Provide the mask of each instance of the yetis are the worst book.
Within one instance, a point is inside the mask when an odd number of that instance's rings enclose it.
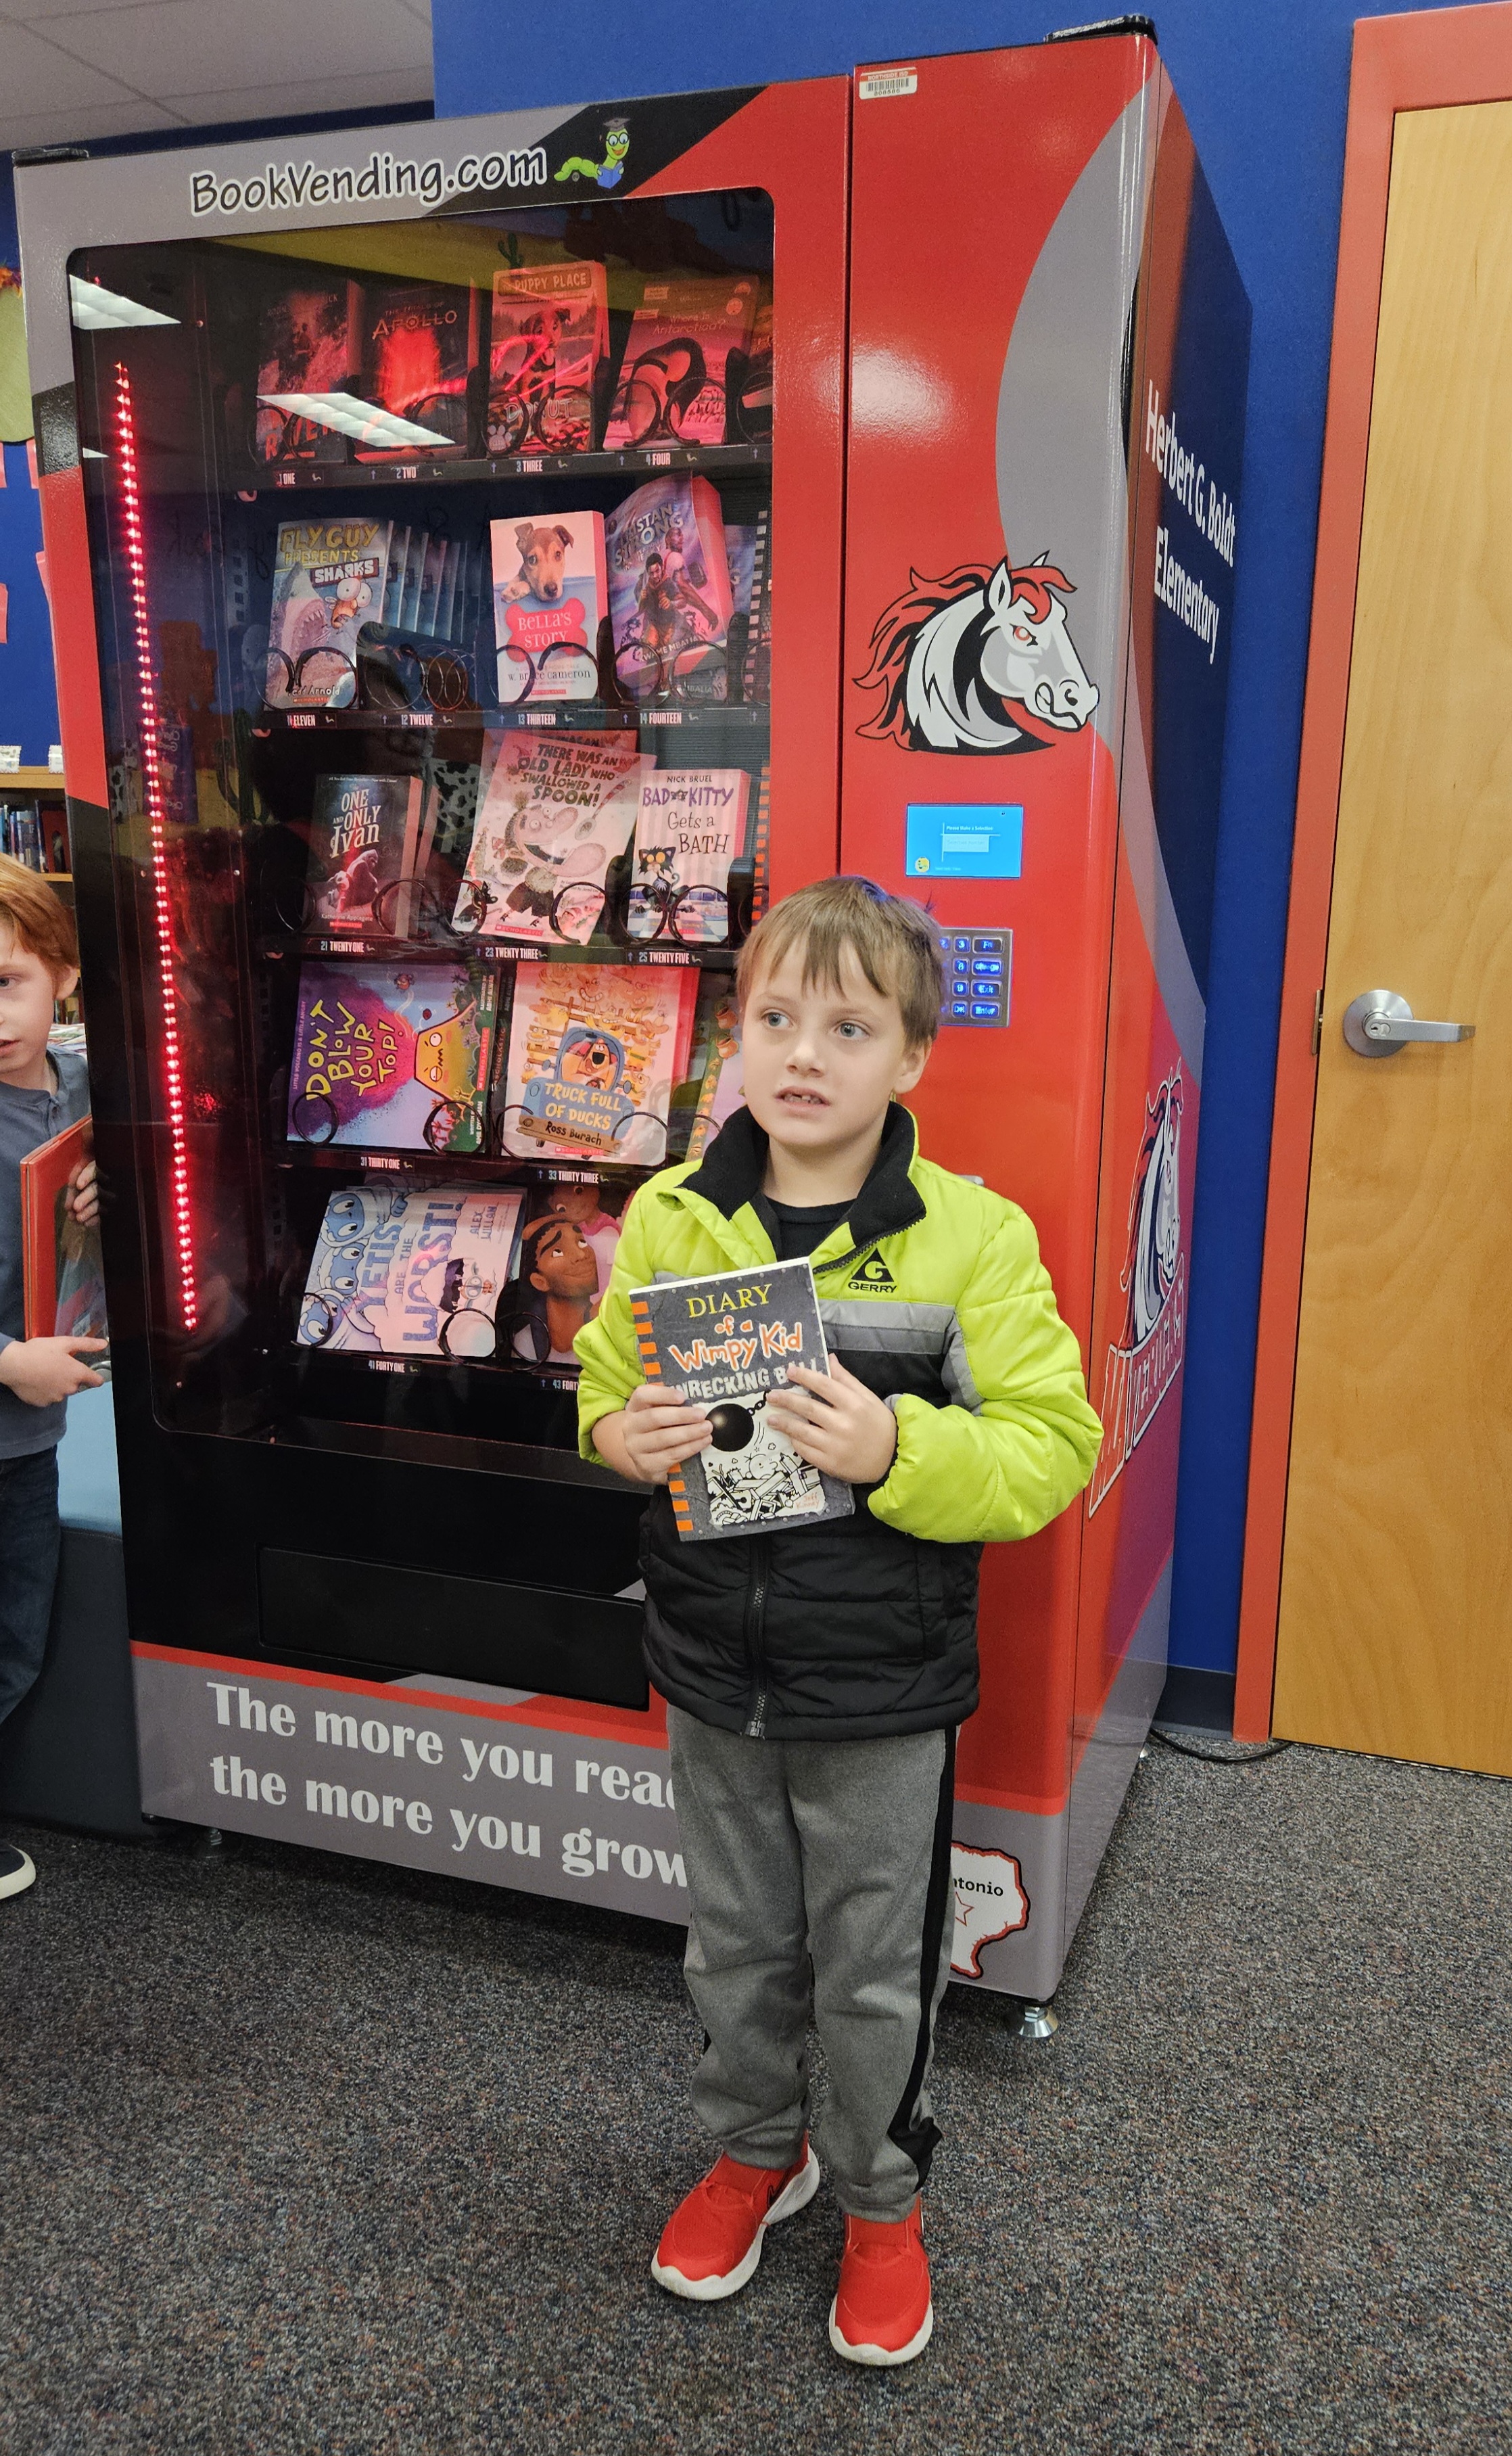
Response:
[[[852,1487],[807,1463],[766,1413],[766,1399],[798,1364],[828,1375],[828,1362],[810,1261],[804,1258],[739,1273],[668,1280],[629,1292],[642,1365],[646,1377],[674,1386],[711,1422],[712,1444],[667,1479],[679,1536],[687,1541],[709,1540],[778,1525],[814,1524],[853,1514]]]

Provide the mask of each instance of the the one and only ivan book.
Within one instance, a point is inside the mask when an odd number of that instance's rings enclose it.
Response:
[[[745,1272],[665,1280],[629,1292],[644,1374],[681,1389],[685,1400],[709,1417],[711,1445],[667,1479],[679,1536],[689,1541],[708,1540],[787,1524],[812,1524],[853,1514],[852,1487],[807,1464],[766,1414],[766,1400],[796,1364],[828,1374],[828,1362],[810,1261],[806,1257]]]

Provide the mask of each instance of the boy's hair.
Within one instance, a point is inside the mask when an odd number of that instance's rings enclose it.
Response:
[[[736,985],[743,1009],[759,971],[776,970],[792,952],[803,950],[803,985],[843,989],[843,958],[850,952],[872,990],[898,1001],[909,1049],[928,1047],[936,1039],[944,993],[944,973],[936,925],[917,903],[892,894],[865,877],[841,875],[810,885],[782,899],[761,919],[739,952]]]
[[[47,965],[56,979],[79,967],[73,920],[66,905],[40,874],[8,855],[0,854],[0,926],[8,925],[19,948]]]

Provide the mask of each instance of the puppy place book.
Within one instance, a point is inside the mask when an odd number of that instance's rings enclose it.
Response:
[[[746,1271],[663,1281],[630,1292],[631,1310],[644,1376],[680,1387],[686,1401],[709,1417],[712,1444],[667,1479],[679,1537],[690,1541],[707,1540],[788,1525],[814,1524],[853,1514],[852,1487],[807,1463],[766,1413],[766,1400],[796,1364],[828,1374],[828,1362],[810,1261],[805,1257]]]

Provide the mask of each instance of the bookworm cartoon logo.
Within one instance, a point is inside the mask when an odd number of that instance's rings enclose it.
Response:
[[[1184,1354],[1184,1272],[1179,1172],[1183,1090],[1179,1064],[1147,1103],[1147,1120],[1131,1198],[1128,1255],[1120,1281],[1127,1297],[1123,1342],[1109,1347],[1099,1412],[1104,1427],[1104,1443],[1089,1495],[1089,1516],[1100,1505],[1147,1431],[1175,1381]]]
[[[623,118],[616,118],[606,124],[603,133],[603,159],[599,163],[581,155],[568,156],[554,174],[557,183],[585,177],[606,192],[618,185],[623,178],[625,159],[629,149],[629,133]]]
[[[909,590],[885,609],[871,632],[871,662],[857,686],[884,692],[882,706],[858,730],[865,738],[896,739],[905,748],[976,754],[1035,751],[1086,727],[1101,697],[1076,653],[1062,599],[1075,593],[1073,582],[1043,554],[1028,566],[962,564],[940,580],[928,581],[910,569]]]

